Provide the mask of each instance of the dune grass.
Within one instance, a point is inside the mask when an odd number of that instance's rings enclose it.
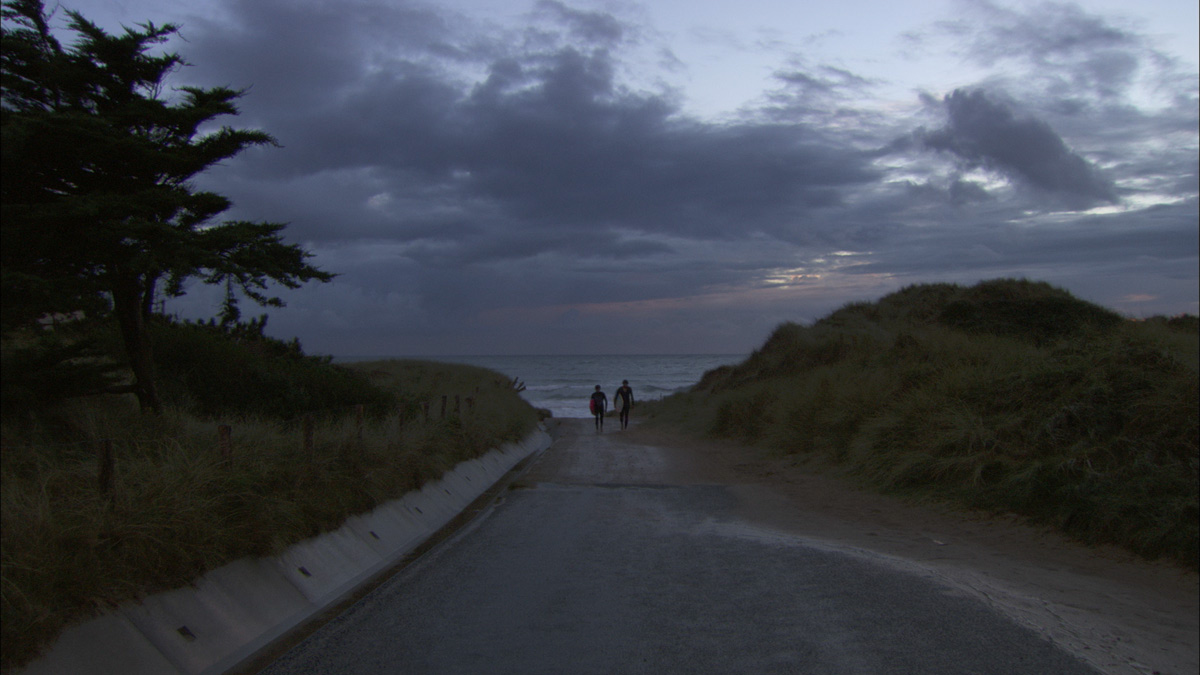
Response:
[[[242,346],[189,334],[159,338],[164,345],[174,340],[197,341],[196,350],[214,349],[232,359],[184,382],[170,356],[164,359],[164,388],[172,401],[162,416],[142,415],[127,397],[74,399],[4,419],[2,461],[3,665],[6,670],[31,658],[70,623],[127,600],[190,583],[205,572],[242,557],[275,554],[291,544],[339,526],[345,519],[422,486],[458,463],[532,432],[539,417],[500,374],[471,366],[411,361],[385,361],[341,367],[297,354],[266,356],[262,344]],[[198,379],[240,390],[233,408],[215,409]],[[112,443],[115,470],[109,492],[100,491],[98,453],[104,439]],[[242,413],[248,395],[278,391],[297,414],[271,400],[254,413]],[[229,459],[218,450],[218,426],[231,426]],[[316,382],[335,380],[345,396],[334,400]],[[311,414],[312,446],[304,444],[305,414]],[[296,392],[306,386],[320,393],[305,397]],[[448,399],[446,417],[441,416],[441,396]],[[362,423],[354,404],[363,401]]]
[[[708,372],[696,387],[643,410],[656,421],[750,443],[787,457],[821,456],[878,489],[917,498],[943,500],[1000,513],[1015,513],[1089,543],[1115,544],[1149,558],[1167,557],[1195,571],[1198,559],[1198,338],[1196,317],[1131,321],[1042,283],[1000,279],[966,288],[947,284],[912,286],[875,302],[849,305],[810,326],[782,324],[762,347],[742,363]]]

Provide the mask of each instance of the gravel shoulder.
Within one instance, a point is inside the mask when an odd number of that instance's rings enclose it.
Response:
[[[1001,517],[962,511],[936,504],[919,504],[862,490],[826,466],[771,458],[756,449],[732,443],[696,439],[636,425],[622,432],[613,425],[603,434],[640,448],[643,459],[626,466],[555,466],[552,456],[539,471],[559,481],[574,474],[580,481],[592,474],[634,482],[727,485],[740,498],[740,515],[752,525],[814,540],[815,545],[830,546],[930,575],[979,598],[1022,624],[1035,629],[1107,674],[1191,674],[1200,670],[1200,589],[1196,575],[1173,564],[1145,561],[1113,547],[1088,547],[1043,528],[1027,525],[1017,516]],[[561,437],[594,432],[590,420],[554,420],[551,433]]]

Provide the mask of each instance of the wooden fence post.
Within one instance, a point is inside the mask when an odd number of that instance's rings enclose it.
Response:
[[[102,495],[111,497],[113,489],[113,482],[115,466],[115,461],[113,449],[113,444],[111,439],[104,439],[100,441],[99,454],[99,469],[98,486],[99,490]]]
[[[430,420],[430,405],[428,401],[422,402],[423,418],[424,423],[428,424]]]
[[[222,461],[227,464],[231,463],[232,459],[231,436],[231,427],[228,425],[218,425],[218,432],[219,448]]]
[[[446,416],[447,404],[447,396],[442,394],[441,399],[441,411],[440,418],[444,420]]]
[[[455,394],[454,399],[455,404],[454,407],[454,413],[456,417],[461,416],[461,406],[460,395]]]

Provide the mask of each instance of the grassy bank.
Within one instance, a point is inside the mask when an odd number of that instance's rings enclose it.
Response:
[[[411,361],[372,362],[343,367],[301,354],[298,347],[262,339],[231,339],[205,327],[178,325],[157,328],[162,388],[169,405],[163,416],[141,415],[131,397],[74,398],[45,406],[22,406],[18,414],[6,414],[3,426],[2,480],[3,592],[3,664],[6,669],[27,660],[69,623],[137,596],[185,585],[205,572],[241,557],[274,554],[291,544],[337,527],[347,518],[417,488],[458,463],[532,432],[538,416],[498,373],[469,366]],[[100,455],[107,442],[114,456],[112,478],[102,485]],[[228,454],[222,453],[219,426],[229,426]]]
[[[1195,571],[1198,558],[1198,334],[1196,317],[1131,321],[1042,283],[1001,279],[967,288],[948,284],[912,286],[875,302],[849,305],[810,326],[782,324],[762,347],[741,364],[711,371],[689,392],[672,397],[647,410],[655,421],[732,438],[792,457],[821,456],[881,490],[1003,513],[1016,513],[1087,542],[1116,544],[1149,558],[1167,557]]]

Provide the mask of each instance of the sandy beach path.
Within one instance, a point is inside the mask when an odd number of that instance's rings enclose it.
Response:
[[[731,443],[688,439],[672,433],[634,426],[625,432],[612,427],[605,434],[623,434],[622,440],[645,447],[645,460],[628,469],[644,482],[660,471],[673,482],[731,485],[742,501],[742,517],[761,526],[812,539],[919,570],[974,595],[1020,623],[1038,631],[1103,672],[1118,675],[1192,675],[1200,670],[1200,592],[1195,574],[1168,563],[1146,561],[1112,547],[1087,547],[1046,529],[1025,524],[1018,518],[966,513],[942,506],[917,504],[864,491],[826,468],[767,457],[757,450]],[[552,421],[564,434],[591,432],[588,420]]]

